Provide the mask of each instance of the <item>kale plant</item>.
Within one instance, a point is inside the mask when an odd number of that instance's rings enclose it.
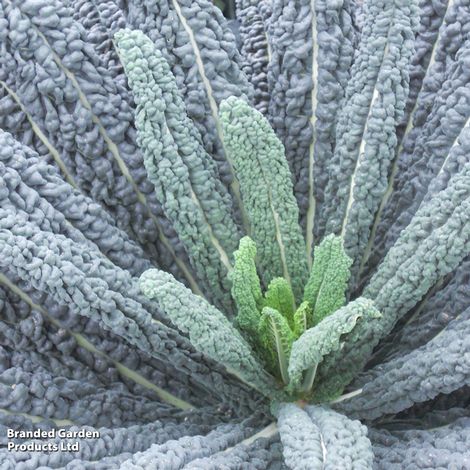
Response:
[[[314,469],[469,468],[470,302],[470,0],[448,0],[236,0],[239,42],[219,10],[208,0],[1,0],[0,13],[0,469],[58,468],[78,469]],[[22,437],[21,431],[98,430],[99,438]],[[79,448],[50,453],[46,446],[79,442]]]

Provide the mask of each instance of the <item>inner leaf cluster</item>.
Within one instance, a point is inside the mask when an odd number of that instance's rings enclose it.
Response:
[[[313,328],[326,317],[344,305],[346,301],[345,293],[349,279],[352,260],[346,255],[340,237],[330,234],[315,248],[313,265],[301,299],[296,299],[291,286],[287,280],[281,277],[274,277],[263,294],[256,266],[256,243],[248,237],[241,238],[238,250],[234,254],[235,261],[234,268],[230,274],[232,285],[231,293],[237,307],[236,325],[248,341],[268,371],[284,385],[289,385],[288,365],[293,343],[309,329]],[[311,390],[316,370],[310,370],[305,373],[301,391]]]

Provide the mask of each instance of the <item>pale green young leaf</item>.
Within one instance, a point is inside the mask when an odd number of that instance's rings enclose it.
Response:
[[[243,204],[250,223],[252,239],[256,242],[259,254],[258,263],[263,282],[266,286],[274,277],[284,277],[292,287],[296,300],[300,300],[308,274],[308,267],[305,254],[306,248],[302,232],[298,222],[299,214],[297,203],[293,193],[292,177],[286,160],[283,146],[265,117],[243,100],[232,96],[220,103],[220,121],[222,126],[224,147],[229,158],[233,163],[240,189]]]
[[[294,315],[294,328],[293,332],[296,339],[300,337],[307,329],[307,326],[312,315],[312,308],[308,301],[304,301],[297,309]]]
[[[259,338],[262,345],[267,354],[267,358],[271,366],[279,370],[280,376],[283,382],[287,384],[288,380],[287,370],[289,358],[294,337],[286,318],[281,313],[274,309],[266,306],[263,310],[259,323]]]
[[[313,315],[312,322],[307,326],[313,326],[317,324],[324,318],[338,309],[343,306],[346,300],[345,294],[350,276],[350,269],[352,261],[345,253],[343,245],[342,238],[333,234],[329,234],[314,250],[314,261],[310,276],[304,291],[304,300],[309,302],[313,309]]]
[[[326,318],[320,323],[314,327],[309,329],[293,343],[290,358],[288,370],[290,381],[289,386],[293,389],[299,389],[303,376],[303,372],[307,370],[316,370],[317,366],[321,363],[324,357],[341,349],[347,339],[343,338],[344,335],[354,330],[358,321],[362,318],[366,321],[370,318],[376,318],[380,316],[372,301],[361,297],[335,312]],[[308,382],[313,383],[314,376]]]
[[[293,317],[295,309],[295,302],[292,290],[290,284],[283,278],[276,277],[271,281],[265,294],[264,306],[270,307],[279,311],[288,321],[292,327]]]
[[[233,269],[229,274],[229,278],[232,283],[231,293],[236,305],[237,311],[236,321],[241,330],[243,330],[253,342],[257,335],[259,319],[263,301],[259,278],[256,269],[255,261],[256,253],[256,245],[247,235],[240,240],[239,249],[233,253],[235,261]]]

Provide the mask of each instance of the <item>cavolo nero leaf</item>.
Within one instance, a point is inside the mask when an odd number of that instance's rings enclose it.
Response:
[[[346,469],[356,469],[367,470],[373,468],[374,455],[371,443],[367,436],[367,427],[357,420],[353,420],[346,416],[337,412],[326,406],[315,406],[309,405],[304,408],[304,412],[306,412],[313,422],[320,430],[323,453],[323,462],[320,468],[323,470]]]
[[[265,294],[264,306],[270,307],[279,311],[288,321],[292,327],[293,317],[295,309],[295,302],[293,293],[290,284],[283,278],[277,277],[271,281]]]
[[[149,269],[140,276],[140,289],[147,298],[156,302],[159,307],[181,331],[189,335],[190,340],[195,348],[225,366],[229,372],[236,376],[242,381],[256,389],[267,396],[274,396],[276,392],[276,384],[253,355],[251,349],[248,344],[224,314],[200,296],[194,294],[170,274],[156,269]]]
[[[293,320],[294,326],[293,332],[296,339],[300,337],[307,329],[308,322],[312,315],[312,309],[310,303],[306,301],[299,306],[294,315]]]
[[[285,463],[289,469],[306,469],[317,470],[323,468],[324,458],[322,444],[322,437],[319,427],[315,424],[306,411],[292,403],[282,403],[279,407],[277,423],[282,444],[282,450]]]
[[[313,382],[316,368],[322,361],[325,356],[338,350],[343,347],[342,336],[352,331],[356,326],[359,319],[377,318],[380,314],[374,306],[373,301],[361,297],[336,311],[314,327],[309,329],[292,344],[288,370],[288,374],[290,379],[289,386],[292,390],[300,389],[304,371],[307,371],[305,378],[311,385]],[[306,391],[304,386],[301,388]]]
[[[171,72],[170,66],[154,43],[142,31],[125,29],[117,32],[115,36],[120,58],[136,103],[135,123],[137,144],[141,150],[149,181],[154,185],[155,193],[167,218],[171,223],[183,244],[206,293],[210,293],[213,303],[228,313],[233,309],[226,275],[231,269],[229,254],[235,250],[238,242],[238,229],[232,218],[230,193],[219,183],[217,168],[212,156],[205,151],[199,132],[187,114],[177,81]]]
[[[291,284],[296,300],[300,300],[308,274],[308,266],[305,254],[306,248],[302,232],[298,222],[299,214],[297,203],[293,193],[292,179],[282,144],[274,132],[266,118],[243,100],[232,96],[220,103],[220,121],[223,133],[223,143],[226,154],[232,162],[239,183],[244,209],[249,220],[252,238],[256,242],[259,253],[258,264],[262,281],[266,286],[274,277],[283,277]]]
[[[286,318],[278,311],[269,307],[263,307],[262,314],[259,323],[259,339],[265,353],[266,360],[273,373],[278,371],[277,375],[281,378],[286,385],[288,381],[287,371],[292,344],[294,340],[294,336]]]
[[[357,469],[366,470],[372,468],[374,456],[371,443],[367,436],[367,427],[357,420],[353,420],[325,406],[307,406],[303,409],[294,403],[281,403],[275,412],[277,417],[277,424],[282,445],[282,450],[285,463],[289,469],[327,470],[340,469]]]
[[[240,329],[245,333],[252,343],[254,342],[258,332],[258,325],[263,301],[259,278],[256,269],[255,261],[256,253],[256,243],[247,236],[240,239],[239,249],[234,252],[234,265],[233,270],[228,274],[232,284],[231,292],[237,308],[236,322]]]
[[[314,250],[314,263],[307,283],[304,292],[304,301],[308,301],[311,305],[313,309],[313,315],[311,323],[309,322],[308,327],[313,326],[318,324],[323,319],[344,305],[346,300],[345,294],[350,276],[350,268],[352,264],[352,260],[348,257],[344,250],[342,238],[333,234],[329,234]]]

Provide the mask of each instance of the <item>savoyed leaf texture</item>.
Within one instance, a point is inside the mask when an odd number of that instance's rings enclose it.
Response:
[[[322,439],[321,432],[317,425],[314,423],[306,412],[294,404],[285,404],[281,406],[278,415],[278,425],[281,441],[283,445],[283,451],[285,463],[289,469],[321,469],[323,465],[324,454],[322,446]]]
[[[352,261],[345,252],[343,245],[343,241],[340,237],[333,235],[326,236],[319,246],[315,247],[314,252],[314,260],[309,279],[305,287],[303,300],[309,302],[313,310],[313,316],[309,325],[313,326],[317,324],[327,316],[343,306],[346,300],[345,293],[347,289]]]
[[[469,424],[469,417],[458,419],[453,423],[436,429],[424,430],[413,430],[393,433],[382,430],[371,429],[370,436],[373,444],[375,468],[384,470],[398,465],[404,468],[427,468],[430,464],[434,468],[447,468],[456,467],[464,468],[470,464],[467,450],[470,438]]]
[[[106,65],[94,48],[88,46],[86,30],[73,18],[73,10],[67,4],[54,0],[36,2],[2,2],[0,7],[2,19],[2,48],[0,72],[1,87],[9,107],[21,110],[17,119],[9,119],[10,109],[4,111],[6,122],[4,129],[18,135],[19,140],[29,143],[32,133],[44,148],[42,152],[60,168],[65,180],[75,185],[110,212],[118,225],[144,246],[154,260],[175,270],[184,267],[184,253],[176,234],[167,219],[163,217],[160,205],[147,178],[135,137],[133,106],[130,94],[122,79],[117,81],[115,71],[106,69]],[[25,27],[29,32],[25,37],[21,31]]]
[[[261,276],[266,286],[274,277],[284,277],[292,287],[295,298],[299,300],[307,274],[307,263],[305,257],[305,244],[298,222],[298,209],[292,191],[292,183],[282,144],[274,133],[265,117],[241,99],[231,97],[223,102],[220,111],[225,148],[233,162],[240,184],[242,198],[250,224],[251,236],[257,245]]]
[[[226,282],[227,273],[231,268],[230,255],[237,246],[237,228],[231,217],[230,206],[230,197],[226,188],[221,185],[214,162],[203,148],[199,133],[186,114],[182,99],[178,92],[177,83],[172,78],[168,64],[150,40],[140,31],[123,30],[115,34],[118,50],[137,104],[135,122],[137,130],[137,141],[143,152],[143,157],[149,178],[154,185],[158,199],[162,202],[164,212],[179,233],[195,270],[204,283],[207,292],[211,292],[217,304],[230,310],[230,299],[227,295],[228,286]]]
[[[295,309],[295,302],[291,288],[287,281],[283,278],[274,278],[270,283],[266,292],[265,293],[264,305],[277,310],[284,315],[291,325]]]
[[[0,469],[56,469],[269,470],[278,469],[470,469],[469,456],[470,161],[470,0],[235,0],[226,10],[236,15],[228,21],[211,0],[0,0]],[[26,436],[6,437],[6,431],[94,431],[96,439]],[[76,443],[80,449],[49,452],[44,446]]]
[[[268,353],[270,366],[279,371],[282,380],[286,385],[288,382],[288,374],[287,372],[292,343],[294,339],[294,335],[286,318],[278,311],[270,307],[264,307],[260,319],[258,328],[260,341],[264,348]]]
[[[193,345],[200,351],[206,354],[227,367],[232,372],[262,393],[275,395],[276,387],[271,377],[263,371],[262,367],[253,356],[249,346],[223,313],[218,310],[203,299],[193,293],[167,273],[156,269],[152,269],[145,272],[140,279],[140,286],[143,293],[151,300],[155,300],[161,309],[179,329],[188,334]]]
[[[469,383],[470,369],[469,357],[466,351],[469,339],[470,326],[470,307],[466,308],[435,337],[424,345],[409,353],[374,368],[367,372],[361,380],[364,384],[360,394],[339,404],[341,409],[348,410],[349,414],[359,414],[370,419],[388,413],[397,413],[409,407],[413,404],[429,400],[441,393],[449,394],[457,389],[464,383]],[[451,354],[444,352],[448,345],[451,345]]]
[[[367,428],[358,421],[354,421],[326,407],[316,406],[308,406],[302,409],[293,404],[281,404],[278,413],[278,426],[286,464],[289,469],[325,469],[332,470],[341,468],[362,469],[372,469],[373,455],[371,443],[367,437]]]
[[[356,337],[353,332],[357,323],[362,322],[366,323],[371,322],[381,316],[375,308],[372,301],[364,298],[360,298],[338,310],[317,325],[304,332],[293,344],[288,369],[291,386],[297,387],[302,379],[302,373],[308,369],[316,370],[325,357],[329,355],[333,358],[341,357],[343,349],[349,350],[354,347],[352,339]],[[331,366],[331,360],[324,359]]]
[[[238,326],[248,337],[253,342],[257,334],[261,308],[263,302],[260,281],[256,269],[255,261],[256,253],[256,244],[248,237],[243,237],[240,241],[239,249],[234,254],[234,267],[229,276],[232,284],[231,293],[235,303],[237,311],[236,321]]]

